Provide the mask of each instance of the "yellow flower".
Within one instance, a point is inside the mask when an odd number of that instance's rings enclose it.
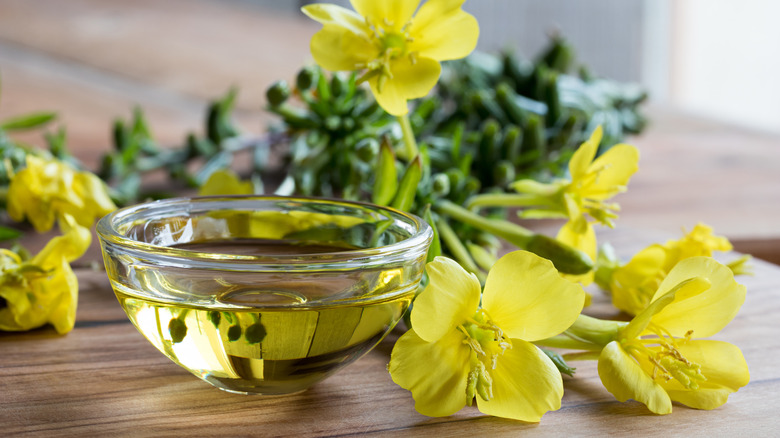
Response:
[[[92,173],[79,171],[60,161],[28,155],[26,159],[26,167],[14,175],[9,186],[7,201],[7,210],[12,220],[21,221],[26,217],[33,225],[38,232],[45,232],[52,228],[55,220],[65,214],[71,215],[81,226],[90,227],[96,219],[116,209],[116,207],[109,197],[102,181]]]
[[[314,4],[303,7],[303,12],[311,18],[323,24],[323,28],[313,36],[310,44],[311,52],[316,62],[325,69],[333,71],[345,71],[366,70],[363,80],[367,80],[378,103],[389,113],[398,116],[408,113],[407,100],[425,96],[437,83],[441,70],[439,61],[458,59],[466,56],[475,48],[479,32],[478,24],[475,18],[461,9],[463,0],[428,0],[417,11],[420,0],[351,0],[356,12],[332,4]]]
[[[668,241],[664,244],[654,244],[637,253],[627,264],[618,267],[613,271],[608,285],[612,296],[613,305],[619,309],[633,315],[637,314],[645,308],[670,270],[681,260],[696,256],[711,257],[714,251],[728,251],[732,249],[731,245],[726,238],[713,235],[712,228],[703,224],[697,224],[691,232],[684,235],[681,239]]]
[[[595,158],[602,135],[601,125],[595,129],[590,138],[575,151],[569,163],[570,180],[558,180],[547,184],[528,179],[515,182],[511,186],[522,195],[511,201],[516,205],[532,206],[519,214],[525,218],[567,218],[568,222],[559,231],[557,239],[586,253],[595,261],[597,249],[597,242],[594,229],[586,214],[596,221],[610,227],[614,227],[613,219],[617,218],[618,204],[604,202],[617,194],[625,191],[630,178],[638,169],[639,152],[634,146],[623,144],[615,145],[599,157]],[[571,279],[587,285],[593,281],[593,272]]]
[[[584,294],[582,287],[562,279],[549,261],[526,251],[516,251],[503,256],[489,272],[480,304],[480,283],[474,275],[468,273],[453,260],[439,256],[426,266],[430,284],[416,299],[411,315],[412,329],[399,338],[392,352],[389,370],[394,381],[402,387],[412,392],[418,412],[430,416],[445,416],[453,414],[476,398],[479,410],[486,414],[532,422],[538,422],[546,411],[559,409],[563,391],[561,375],[549,358],[531,342],[550,337],[562,332],[575,321],[583,306]]]
[[[729,395],[749,383],[749,370],[739,348],[726,342],[694,339],[714,336],[733,319],[745,299],[745,288],[734,281],[732,271],[708,257],[692,257],[679,262],[663,280],[650,305],[641,312],[626,326],[619,331],[616,339],[605,346],[598,360],[599,375],[605,387],[620,401],[634,399],[644,404],[655,414],[671,413],[673,400],[696,409],[713,409],[725,403]]]
[[[0,330],[13,331],[25,331],[51,323],[59,334],[67,333],[74,327],[78,293],[78,283],[69,263],[82,255],[89,245],[91,238],[90,230],[76,224],[72,217],[65,215],[63,219],[62,227],[65,234],[53,238],[35,257],[28,261],[23,261],[18,254],[6,249],[0,249]]]
[[[254,189],[251,181],[242,181],[236,173],[229,169],[220,169],[211,174],[207,181],[199,188],[198,196],[227,195],[246,195],[254,193]]]

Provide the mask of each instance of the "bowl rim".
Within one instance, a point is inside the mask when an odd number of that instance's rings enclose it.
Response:
[[[433,231],[426,221],[416,215],[393,208],[360,201],[354,201],[335,198],[294,196],[262,195],[218,195],[212,196],[177,197],[141,203],[118,209],[101,218],[95,227],[102,245],[111,244],[140,255],[145,255],[165,259],[170,262],[222,264],[246,264],[273,267],[297,265],[306,265],[308,271],[324,265],[330,265],[368,259],[377,262],[392,256],[414,253],[416,249],[424,254],[433,238]],[[121,219],[131,217],[150,210],[163,210],[167,207],[182,206],[179,212],[186,213],[193,204],[217,202],[227,202],[253,201],[264,202],[315,203],[337,204],[352,208],[362,208],[383,212],[394,220],[399,220],[414,227],[415,232],[405,239],[388,245],[329,253],[311,254],[269,255],[239,255],[191,250],[143,242],[123,235],[117,229]]]

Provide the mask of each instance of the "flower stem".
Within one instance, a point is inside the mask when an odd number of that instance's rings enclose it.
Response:
[[[584,352],[569,353],[563,354],[562,357],[565,361],[592,360],[598,360],[601,352],[599,351],[582,351]]]
[[[522,207],[544,205],[549,205],[551,204],[547,198],[536,195],[505,193],[487,193],[474,196],[467,201],[467,208],[482,207]]]
[[[401,155],[407,160],[412,160],[417,156],[418,152],[417,144],[414,135],[407,113],[403,115],[397,117],[399,123],[401,127],[404,144],[404,148]]]
[[[576,338],[602,347],[607,345],[608,343],[617,339],[620,331],[624,327],[629,323],[625,322],[608,320],[603,320],[581,314],[570,328],[565,333]]]
[[[595,344],[576,338],[565,333],[549,338],[533,342],[538,346],[543,347],[571,349],[594,351],[600,351],[603,347],[603,346]]]
[[[436,226],[443,242],[447,247],[461,266],[462,266],[468,271],[474,273],[482,284],[486,278],[484,272],[481,271],[474,261],[466,247],[465,247],[456,234],[445,220],[441,219],[436,222]]]
[[[525,248],[527,244],[534,235],[533,232],[521,226],[502,220],[488,219],[446,200],[440,200],[435,203],[434,208],[440,212],[474,227],[494,234],[505,239],[521,248]]]

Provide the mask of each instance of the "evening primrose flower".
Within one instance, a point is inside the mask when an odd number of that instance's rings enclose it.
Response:
[[[21,221],[26,217],[38,232],[44,232],[51,229],[55,220],[66,214],[71,215],[82,227],[90,227],[96,219],[116,209],[116,207],[109,197],[104,184],[97,176],[89,172],[79,171],[59,160],[28,155],[26,159],[26,167],[12,177],[7,196],[7,210],[12,220]]]
[[[694,257],[680,261],[669,273],[660,285],[649,306],[642,311],[626,326],[619,331],[617,337],[603,348],[598,360],[598,372],[604,386],[620,401],[634,399],[644,404],[655,414],[666,414],[672,411],[672,400],[697,409],[713,409],[723,405],[730,394],[749,383],[748,367],[739,348],[726,342],[696,339],[714,336],[733,319],[745,299],[745,288],[734,281],[732,271],[709,257]]]
[[[714,235],[712,228],[700,223],[678,240],[670,240],[663,244],[654,244],[647,247],[632,257],[630,261],[624,265],[615,267],[609,279],[607,286],[612,296],[613,306],[632,315],[636,315],[647,306],[670,270],[680,261],[691,257],[700,256],[711,257],[714,251],[730,251],[732,247],[728,240],[724,237]]]
[[[50,323],[60,335],[69,332],[74,326],[77,303],[78,283],[69,263],[82,255],[89,245],[91,235],[88,229],[76,224],[74,218],[64,215],[62,227],[65,234],[53,238],[39,253],[30,260],[24,260],[16,253],[6,249],[0,249],[0,330],[11,331],[25,331]]]
[[[368,82],[377,101],[388,113],[398,116],[408,113],[407,100],[425,96],[435,86],[441,72],[440,61],[463,58],[474,50],[480,32],[476,19],[461,9],[463,0],[428,0],[417,10],[421,0],[351,0],[352,5],[356,12],[331,4],[312,4],[301,8],[306,15],[323,24],[323,28],[313,36],[310,44],[313,57],[320,66],[330,71],[347,71],[366,70],[365,75],[360,79]]]
[[[560,334],[575,321],[583,306],[584,292],[580,286],[562,279],[549,261],[526,251],[517,251],[508,254],[497,261],[488,274],[480,305],[480,283],[474,275],[467,273],[456,261],[438,256],[426,268],[429,279],[428,287],[416,298],[411,315],[412,329],[399,338],[392,352],[389,370],[394,381],[402,387],[412,392],[418,412],[430,416],[445,416],[453,414],[476,398],[479,410],[486,414],[537,423],[546,411],[559,409],[563,392],[562,379],[555,365],[542,351],[530,342]]]

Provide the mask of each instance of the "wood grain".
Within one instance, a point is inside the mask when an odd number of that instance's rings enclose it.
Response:
[[[115,299],[103,272],[80,270],[81,294],[76,328],[67,336],[58,336],[49,328],[18,334],[0,332],[0,420],[4,434],[16,436],[172,435],[223,436],[328,436],[373,435],[456,436],[486,434],[543,436],[560,435],[590,436],[638,434],[644,436],[680,435],[700,436],[750,434],[756,436],[771,436],[777,426],[776,407],[780,401],[780,371],[776,366],[780,344],[777,334],[780,327],[780,267],[757,261],[755,277],[739,277],[749,291],[739,316],[715,338],[739,345],[751,369],[751,383],[731,397],[727,404],[713,412],[694,410],[677,404],[669,416],[654,416],[636,402],[618,403],[601,385],[593,362],[580,362],[574,378],[564,377],[565,393],[560,411],[547,413],[539,424],[529,424],[484,416],[474,408],[465,408],[449,418],[427,418],[415,412],[412,395],[394,384],[385,368],[396,332],[365,357],[304,393],[275,397],[233,395],[212,387],[166,359],[131,326]],[[626,230],[602,234],[626,256],[648,243],[646,233]],[[587,312],[601,316],[616,316],[602,295],[596,295],[596,304]]]

